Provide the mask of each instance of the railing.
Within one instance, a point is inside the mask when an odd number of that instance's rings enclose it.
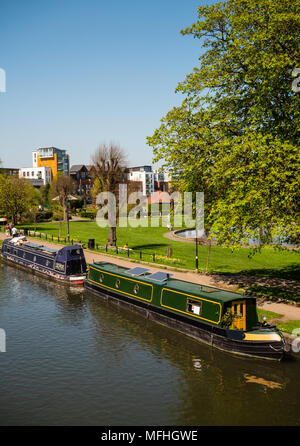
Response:
[[[68,240],[68,237],[62,237],[27,229],[18,229],[19,234],[36,238],[50,242],[68,245],[72,245],[77,244],[81,245],[83,249],[89,249],[96,252],[110,254],[129,258],[133,260],[137,260],[169,265],[179,266],[183,263],[180,259],[172,258],[173,252],[170,246],[166,246],[165,256],[154,252],[147,252],[140,250],[127,247],[111,246],[107,244],[103,245],[95,243],[94,247],[89,246],[89,241],[73,239]]]

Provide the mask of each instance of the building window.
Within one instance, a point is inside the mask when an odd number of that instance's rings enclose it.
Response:
[[[199,316],[201,314],[202,308],[202,302],[189,299],[187,301],[187,312],[190,313],[194,314]]]

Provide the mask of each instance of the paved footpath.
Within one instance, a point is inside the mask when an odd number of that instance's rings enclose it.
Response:
[[[209,286],[217,287],[222,289],[234,291],[238,286],[238,284],[229,284],[221,281],[219,277],[216,279],[212,276],[201,274],[191,271],[185,272],[177,271],[163,267],[163,272],[164,271],[174,275],[172,276],[177,279]],[[267,301],[257,304],[260,308],[284,315],[280,320],[283,321],[296,320],[300,320],[300,307],[293,305],[288,305],[288,304]],[[134,266],[141,266],[145,267],[145,263],[139,263],[119,258],[115,256],[106,254],[101,254],[84,248],[84,252],[87,263],[92,263],[95,261],[105,261],[112,262],[118,265],[130,268],[134,262]],[[63,245],[42,240],[41,242],[44,246],[61,248]],[[151,265],[148,266],[153,272],[162,270],[162,268]],[[6,237],[4,233],[0,233],[0,239],[4,240]],[[38,240],[27,236],[28,240],[36,241]]]

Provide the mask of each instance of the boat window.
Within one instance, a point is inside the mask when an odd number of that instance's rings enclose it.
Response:
[[[9,254],[10,252],[10,247],[7,247],[6,250]]]
[[[72,274],[78,274],[82,273],[82,260],[80,259],[74,259],[68,262],[71,273]]]
[[[81,254],[80,249],[74,249],[70,251],[71,256],[76,256]]]
[[[116,288],[119,288],[120,284],[120,280],[118,279],[117,279],[115,284]]]
[[[102,283],[104,279],[104,275],[101,273],[99,277],[99,281]]]
[[[135,294],[138,294],[139,289],[139,285],[137,284],[135,284],[133,290]]]
[[[202,306],[202,302],[189,299],[187,301],[187,312],[194,314],[199,315],[201,314]]]

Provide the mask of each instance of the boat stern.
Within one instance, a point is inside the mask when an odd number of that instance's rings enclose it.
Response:
[[[279,360],[283,359],[286,355],[287,348],[285,339],[279,329],[275,327],[264,327],[243,332],[232,330],[228,330],[228,337],[234,341],[234,348],[235,352],[249,356],[253,356],[258,358],[267,359]]]
[[[79,275],[77,276],[69,276],[69,281],[70,285],[75,286],[84,286],[84,284],[86,279],[86,275]]]

